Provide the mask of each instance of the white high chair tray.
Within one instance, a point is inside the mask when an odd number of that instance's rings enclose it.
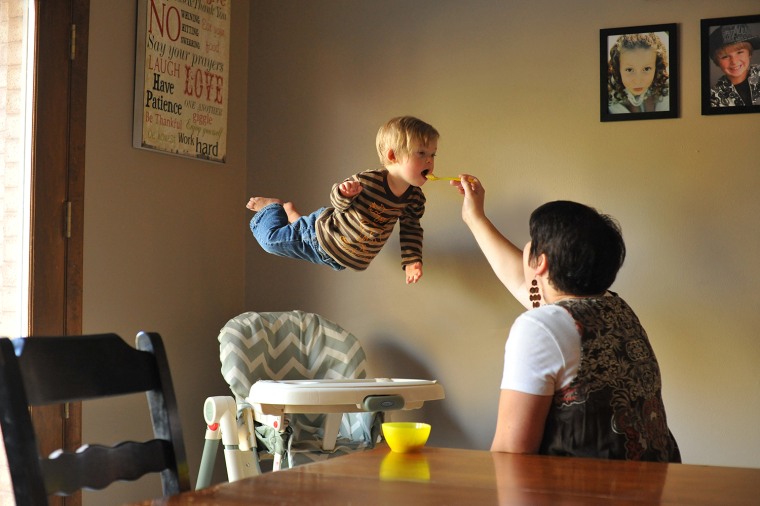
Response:
[[[382,403],[382,396],[397,396],[403,399],[403,409],[419,409],[426,401],[443,399],[445,395],[442,385],[435,380],[383,378],[373,379],[335,379],[305,380],[284,380],[280,381],[266,380],[257,381],[251,388],[247,401],[253,405],[264,414],[277,415],[287,413],[341,413],[366,411],[365,398],[379,396]]]

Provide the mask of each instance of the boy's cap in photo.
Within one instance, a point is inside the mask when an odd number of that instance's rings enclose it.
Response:
[[[714,55],[716,51],[726,46],[743,42],[749,42],[754,49],[760,49],[760,36],[754,34],[748,24],[736,24],[734,25],[726,25],[717,27],[710,35],[709,42],[710,50],[710,54]]]

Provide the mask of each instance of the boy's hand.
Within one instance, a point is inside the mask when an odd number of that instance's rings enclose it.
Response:
[[[405,265],[406,281],[407,284],[417,283],[422,276],[422,262],[414,262],[416,263]]]
[[[339,186],[339,190],[341,195],[345,198],[349,198],[353,197],[357,195],[362,191],[362,187],[360,182],[356,181],[343,181]]]

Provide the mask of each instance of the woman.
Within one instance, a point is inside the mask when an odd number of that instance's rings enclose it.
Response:
[[[625,248],[620,229],[613,219],[581,204],[565,201],[549,202],[535,210],[530,217],[530,240],[522,251],[497,230],[484,213],[484,189],[478,178],[465,174],[460,176],[462,182],[452,182],[464,196],[462,216],[500,281],[528,310],[515,320],[507,340],[496,430],[491,450],[496,451],[636,460],[681,462],[678,447],[668,428],[661,393],[661,380],[658,364],[645,332],[631,308],[619,297],[609,290],[625,257]]]
[[[614,114],[665,111],[670,111],[669,96],[669,80],[667,48],[655,32],[621,35],[610,50],[610,58],[608,64],[608,80],[609,112]]]

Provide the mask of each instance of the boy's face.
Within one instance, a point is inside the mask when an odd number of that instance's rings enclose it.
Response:
[[[429,141],[427,146],[414,145],[412,151],[408,156],[402,155],[398,157],[394,166],[388,167],[389,171],[405,180],[408,184],[416,186],[422,186],[427,180],[425,176],[434,172],[434,159],[436,155],[437,147],[437,139]]]
[[[739,84],[745,80],[750,67],[751,47],[747,42],[726,46],[716,51],[716,60],[719,67],[730,81],[734,84]]]

